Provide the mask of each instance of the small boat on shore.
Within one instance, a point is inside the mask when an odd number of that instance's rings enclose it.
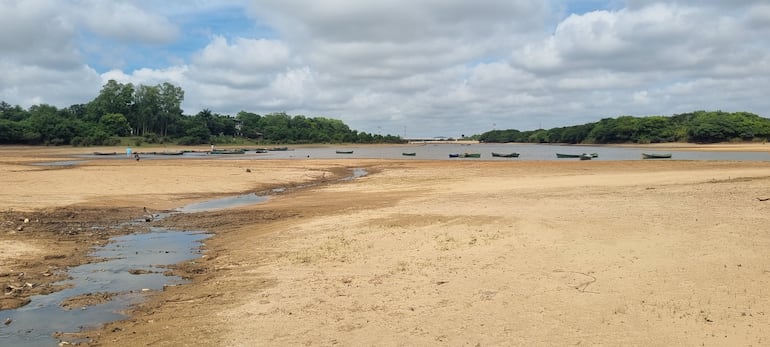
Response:
[[[117,152],[93,152],[93,155],[103,156],[112,155],[117,155]]]
[[[645,159],[667,159],[672,157],[672,153],[642,153],[642,158]]]
[[[515,152],[511,153],[503,153],[493,152],[490,154],[494,157],[514,158],[520,157],[519,156],[520,154]]]
[[[337,149],[336,154],[352,154],[355,152],[352,150],[338,150]]]
[[[402,152],[402,155],[405,156],[416,156],[416,152]]]
[[[210,154],[217,155],[222,155],[241,154],[245,154],[245,151],[239,149],[237,150],[214,150],[209,152]]]
[[[182,151],[164,151],[160,152],[154,152],[150,154],[157,155],[182,155],[185,153]]]
[[[465,158],[480,158],[481,156],[481,154],[479,153],[464,153],[460,155],[460,157]]]
[[[556,153],[556,157],[559,158],[580,158],[581,156],[581,154],[570,154]]]

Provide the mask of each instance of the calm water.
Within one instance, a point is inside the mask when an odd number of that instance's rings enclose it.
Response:
[[[162,274],[166,271],[165,266],[199,257],[200,242],[211,235],[200,232],[181,231],[153,228],[150,233],[127,235],[113,238],[109,244],[95,249],[91,256],[98,258],[103,258],[107,261],[86,264],[69,269],[68,273],[72,278],[61,283],[72,285],[71,288],[46,295],[33,296],[30,303],[20,308],[0,311],[3,320],[9,318],[13,321],[8,325],[0,325],[0,346],[56,346],[58,342],[53,336],[55,332],[74,332],[86,328],[97,327],[106,322],[124,318],[120,311],[143,300],[141,293],[144,289],[159,290],[165,285],[184,283],[181,278]],[[66,310],[60,306],[63,301],[69,298],[89,293],[106,293],[118,293],[107,302],[78,309]],[[128,270],[143,270],[147,273],[131,274]]]
[[[253,193],[251,194],[247,194],[213,200],[190,204],[177,209],[176,211],[184,213],[193,213],[198,212],[218,210],[237,207],[250,205],[267,201],[269,197],[258,195]]]
[[[450,144],[426,144],[419,145],[376,147],[347,147],[348,150],[353,150],[354,154],[335,154],[335,148],[304,148],[282,153],[272,152],[265,154],[246,154],[240,158],[307,158],[308,154],[312,158],[380,158],[414,160],[480,160],[472,158],[449,158],[449,153],[481,153],[481,160],[501,160],[505,161],[520,160],[550,161],[555,160],[572,160],[570,159],[556,159],[556,153],[572,154],[591,153],[600,154],[595,160],[641,160],[643,153],[673,153],[672,159],[683,160],[727,160],[750,161],[770,161],[770,153],[756,152],[723,152],[656,150],[647,149],[589,146],[569,146],[526,144],[474,144],[470,145]],[[521,154],[518,158],[510,158],[492,157],[491,152],[507,153],[516,152]],[[415,152],[415,156],[403,156],[402,152]]]
[[[3,320],[12,319],[10,325],[0,325],[0,346],[55,346],[58,341],[52,336],[58,332],[75,332],[87,328],[95,328],[107,322],[125,318],[120,311],[142,301],[142,290],[159,290],[170,283],[175,284],[185,283],[180,278],[164,275],[165,266],[197,258],[200,242],[211,235],[196,231],[179,231],[162,228],[151,228],[151,232],[142,234],[132,234],[112,238],[110,244],[94,249],[90,256],[104,261],[73,267],[67,271],[72,278],[60,284],[71,284],[70,288],[46,295],[33,296],[30,303],[18,309],[0,311]],[[175,213],[191,213],[218,210],[267,202],[268,196],[253,194],[245,194],[186,205],[172,212],[154,215],[155,220],[165,218]],[[105,303],[67,311],[60,306],[66,299],[89,293],[118,293]],[[365,176],[368,172],[364,169],[356,168],[351,171],[351,175],[341,179],[349,180]],[[131,274],[130,270],[144,270],[139,274]],[[142,223],[143,218],[126,223]],[[281,192],[285,188],[275,188],[273,192]]]
[[[722,160],[745,161],[770,161],[770,144],[767,152],[724,152],[702,151],[686,151],[663,149],[621,148],[615,147],[526,144],[473,144],[469,145],[455,144],[414,144],[401,146],[357,146],[314,148],[297,148],[287,151],[272,151],[265,153],[257,153],[249,151],[242,155],[210,155],[206,153],[186,153],[181,156],[160,156],[144,155],[141,160],[165,159],[204,158],[231,159],[266,159],[347,158],[370,159],[439,160],[500,160],[507,161],[516,160],[539,161],[568,160],[572,159],[556,159],[556,153],[572,154],[591,153],[598,153],[599,157],[593,160],[641,160],[642,154],[646,152],[663,153],[673,153],[672,160]],[[481,159],[467,158],[449,158],[449,153],[481,153]],[[507,158],[491,157],[492,152],[508,153],[513,152],[521,153],[519,158]],[[353,154],[336,154],[337,149],[342,150],[353,150]],[[415,156],[403,156],[402,152],[415,152]],[[97,156],[90,156],[94,159],[104,159]]]

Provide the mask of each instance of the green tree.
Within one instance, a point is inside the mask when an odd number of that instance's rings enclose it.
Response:
[[[135,120],[132,113],[134,104],[134,87],[131,83],[125,84],[121,84],[114,80],[109,80],[102,88],[98,96],[88,104],[86,106],[86,116],[84,120],[92,122],[98,122],[103,115],[112,113],[125,115],[130,120]],[[131,124],[137,129],[140,127],[136,124]]]
[[[107,134],[113,136],[127,136],[130,132],[131,128],[125,116],[121,114],[117,113],[112,113],[103,115],[99,122]]]
[[[154,132],[158,123],[158,115],[161,113],[160,90],[157,86],[152,86],[140,85],[136,91],[134,97],[136,119],[136,123],[131,124],[136,128],[134,134],[139,135],[144,135],[147,133]]]
[[[241,111],[237,114],[236,119],[241,125],[240,133],[244,136],[248,138],[257,139],[262,137],[262,133],[259,131],[260,127],[260,121],[262,117],[258,114],[244,111]]]
[[[181,87],[178,87],[166,82],[157,87],[159,91],[159,106],[156,132],[162,136],[167,136],[169,127],[176,123],[182,115],[181,103],[184,99],[184,92]]]

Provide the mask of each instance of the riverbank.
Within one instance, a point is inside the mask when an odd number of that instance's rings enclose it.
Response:
[[[243,345],[436,345],[527,345],[604,344],[643,345],[759,345],[767,342],[769,261],[765,255],[770,243],[765,227],[770,221],[770,203],[758,200],[770,196],[770,162],[616,161],[531,162],[380,160],[357,159],[284,161],[194,160],[102,160],[65,168],[31,167],[0,153],[0,174],[14,183],[0,193],[2,209],[21,213],[22,207],[53,212],[51,220],[81,220],[84,228],[92,221],[82,215],[115,215],[116,220],[140,214],[143,207],[159,211],[210,198],[287,186],[296,188],[273,196],[268,203],[230,210],[177,216],[163,221],[163,225],[214,231],[217,235],[206,241],[206,258],[180,265],[175,271],[194,282],[151,294],[148,301],[132,310],[130,318],[86,334],[92,345],[110,346]],[[83,253],[91,240],[85,236],[69,246],[39,241],[33,218],[22,232],[13,230],[24,222],[15,219],[0,232],[2,278],[13,279],[7,262],[17,262],[15,271],[24,271],[24,259],[44,261],[54,248]],[[336,181],[352,168],[367,168],[368,176],[350,181]],[[317,186],[298,188],[313,181]]]

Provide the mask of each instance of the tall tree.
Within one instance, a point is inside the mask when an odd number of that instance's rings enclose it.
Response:
[[[121,84],[114,80],[109,80],[102,88],[98,96],[87,105],[87,116],[85,120],[93,122],[98,122],[104,114],[116,113],[126,115],[129,119],[134,103],[134,87],[131,83],[125,84]]]
[[[158,86],[160,95],[159,94],[160,100],[158,119],[158,134],[162,136],[167,136],[169,126],[178,120],[182,115],[181,104],[184,98],[184,92],[181,88],[167,82],[165,82]]]
[[[153,132],[153,130],[158,121],[157,117],[161,111],[160,102],[161,101],[160,90],[158,86],[152,86],[140,85],[136,91],[134,96],[134,100],[136,115],[136,123],[132,124],[135,128],[135,134],[140,135],[144,135]]]

